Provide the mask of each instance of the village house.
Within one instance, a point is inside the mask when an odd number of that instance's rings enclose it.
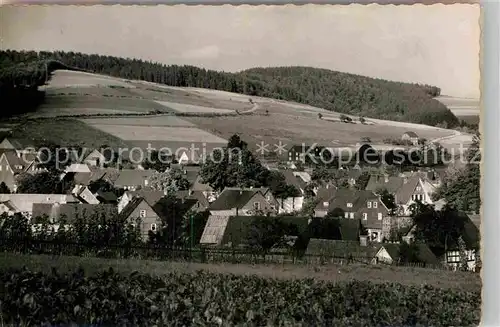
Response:
[[[145,198],[141,197],[133,197],[127,204],[119,213],[121,220],[134,224],[138,218],[140,222],[140,229],[142,236],[144,240],[148,240],[149,235],[149,231],[153,232],[157,232],[161,226],[162,222],[161,215],[155,208],[155,206],[151,206]]]
[[[112,162],[114,158],[114,152],[108,149],[103,149],[100,151],[96,149],[94,149],[83,159],[82,163],[93,167],[105,167],[103,166]]]
[[[123,169],[119,171],[118,178],[114,182],[114,187],[116,188],[134,191],[142,187],[148,187],[149,179],[156,171],[154,170],[143,170],[127,169]]]
[[[40,159],[34,147],[30,146],[25,146],[21,143],[13,139],[9,139],[5,138],[0,144],[0,183],[4,182],[11,192],[15,192],[17,188],[16,176],[22,173],[35,173],[46,170],[41,165]]]
[[[37,203],[48,204],[58,203],[62,204],[69,203],[79,203],[81,202],[72,195],[60,194],[0,194],[0,203],[4,203],[9,202],[8,206],[12,206],[10,210],[16,210],[15,213],[19,213],[23,214],[29,218],[31,218],[32,214],[33,204]]]
[[[384,189],[394,196],[395,202],[398,208],[397,214],[403,216],[409,216],[411,213],[410,208],[417,200],[425,204],[433,204],[432,195],[436,192],[436,187],[426,179],[421,177],[420,175],[413,175],[409,177],[405,176],[387,176],[373,175],[370,178],[366,187],[366,190],[377,192]]]
[[[20,212],[19,208],[16,207],[12,201],[8,200],[6,201],[0,202],[0,215],[4,214],[5,213],[9,216],[11,216],[15,214],[16,213]]]
[[[194,201],[193,209],[197,212],[201,212],[206,211],[209,207],[210,204],[207,199],[202,192],[198,191],[186,190],[184,191],[177,191],[175,194],[176,197],[180,199],[185,199],[189,200]]]
[[[326,148],[322,146],[312,145],[307,145],[295,145],[289,148],[288,152],[288,156],[287,158],[288,162],[296,162],[307,163],[313,160],[309,157],[319,158],[322,154],[322,153]]]
[[[468,270],[474,271],[476,268],[478,254],[480,250],[480,237],[479,224],[480,220],[479,215],[472,215],[474,221],[465,212],[459,211],[458,216],[453,219],[462,219],[464,222],[464,229],[460,235],[465,243],[465,248],[461,250],[457,240],[450,239],[446,241],[444,251],[441,249],[433,249],[435,254],[441,262],[455,269],[458,269],[462,262],[462,250],[463,250],[466,257],[467,266]],[[409,243],[415,242],[416,225],[413,225],[406,229],[408,230],[403,236],[403,241]]]
[[[411,131],[408,131],[404,133],[401,138],[403,141],[407,141],[411,142],[414,146],[418,145],[419,138],[417,134],[415,132]]]
[[[334,196],[329,200],[318,203],[315,209],[315,217],[325,217],[329,211],[338,210],[344,213],[344,218],[351,219],[360,219],[362,224],[367,230],[370,241],[380,242],[389,235],[391,227],[390,211],[381,200],[379,196],[370,191],[364,191],[341,189],[336,191]]]
[[[87,186],[76,185],[72,190],[71,193],[72,194],[82,203],[93,204],[99,204],[100,202],[97,198],[97,196],[92,193]]]
[[[384,243],[380,248],[375,255],[376,263],[395,264],[399,264],[401,259],[401,254],[400,252],[401,244],[398,242],[394,243]],[[417,250],[415,253],[417,261],[425,266],[438,266],[441,264],[439,260],[425,243],[417,243]]]
[[[118,199],[118,203],[117,207],[120,214],[124,208],[125,208],[132,199],[139,197],[143,198],[153,208],[165,195],[164,191],[159,191],[148,189],[142,189],[137,191],[125,191],[122,196]]]
[[[202,194],[206,197],[209,202],[213,202],[217,198],[217,194],[209,184],[205,183],[203,183],[202,177],[198,175],[195,180],[193,184],[190,188],[193,192],[202,192]]]
[[[201,244],[219,244],[229,220],[230,216],[244,216],[267,215],[274,215],[277,211],[275,199],[272,196],[269,189],[265,188],[225,188],[216,200],[210,204],[208,209],[210,214],[200,241]]]

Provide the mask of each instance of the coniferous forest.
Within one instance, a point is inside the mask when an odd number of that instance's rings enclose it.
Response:
[[[74,69],[123,78],[141,80],[173,86],[209,88],[254,96],[261,96],[311,105],[342,113],[373,118],[452,127],[459,125],[459,120],[451,111],[433,97],[440,95],[440,88],[433,86],[396,82],[322,69],[307,67],[254,68],[235,73],[221,72],[190,66],[167,65],[135,59],[60,51],[53,52],[17,51],[0,51],[0,100],[4,103],[8,103],[7,109],[2,109],[2,116],[12,115],[21,111],[34,110],[43,97],[37,89],[49,79],[51,72],[57,69]]]

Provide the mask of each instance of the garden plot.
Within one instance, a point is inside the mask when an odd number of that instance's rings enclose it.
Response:
[[[210,113],[221,114],[234,113],[234,110],[228,109],[221,109],[209,107],[200,106],[196,105],[185,104],[163,101],[155,101],[155,102],[175,111],[183,113]]]
[[[162,115],[157,116],[143,117],[128,117],[106,118],[86,118],[81,120],[86,123],[92,125],[110,125],[133,126],[153,126],[176,127],[195,127],[195,125],[183,119],[174,116]]]
[[[110,125],[108,124],[89,124],[93,127],[126,141],[165,141],[190,142],[224,143],[226,140],[197,128],[183,127],[143,126]]]

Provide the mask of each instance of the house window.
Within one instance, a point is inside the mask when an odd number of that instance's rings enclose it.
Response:
[[[326,207],[328,207],[329,203],[327,202],[323,202],[323,206]]]
[[[272,211],[275,211],[276,209],[274,205],[271,205],[270,208]]]
[[[140,210],[140,218],[145,218],[146,216],[146,210]]]
[[[367,208],[371,208],[372,203],[373,202],[369,201],[367,203]]]
[[[349,213],[347,212],[345,212],[345,218],[348,218],[349,217]]]
[[[377,208],[378,206],[378,204],[375,200],[373,203],[373,208]]]
[[[353,204],[351,203],[347,203],[347,207],[350,208],[352,208]]]
[[[148,185],[148,181],[146,178],[144,181],[144,185],[147,186]]]
[[[154,231],[152,232],[156,231],[157,227],[156,223],[152,223],[151,226],[151,231]]]
[[[460,255],[459,251],[449,251],[447,257],[447,261],[450,263],[456,263],[460,262]]]
[[[352,220],[354,217],[354,212],[350,212],[349,215]]]
[[[378,213],[378,220],[382,220],[382,213]]]
[[[416,191],[421,191],[422,190],[421,186],[417,186],[416,189]]]
[[[260,203],[258,202],[254,202],[253,205],[254,210],[260,210]]]
[[[363,213],[363,220],[367,220],[367,213]]]

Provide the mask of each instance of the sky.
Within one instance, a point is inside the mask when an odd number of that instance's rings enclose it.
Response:
[[[168,64],[184,64],[232,72],[254,67],[285,66],[310,66],[399,81],[431,84],[440,87],[445,95],[475,98],[480,97],[480,9],[479,5],[462,4],[446,5],[437,4],[404,6],[382,5],[230,6],[118,6],[0,6],[0,48],[18,50],[62,50],[143,59]]]

